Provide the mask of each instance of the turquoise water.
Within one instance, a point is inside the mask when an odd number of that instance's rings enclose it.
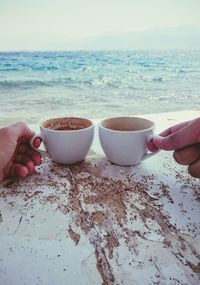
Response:
[[[86,116],[92,118],[121,115],[131,115],[186,110],[200,110],[200,51],[135,51],[89,52],[36,52],[0,53],[0,121],[26,120],[28,122],[38,122],[42,117],[66,115]]]

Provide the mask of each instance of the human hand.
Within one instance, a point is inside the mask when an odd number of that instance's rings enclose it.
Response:
[[[156,136],[153,140],[148,143],[149,150],[153,152],[158,149],[169,150],[174,150],[173,156],[177,163],[184,165],[188,165],[188,171],[193,177],[200,178],[200,118],[185,122],[174,126],[166,130],[159,135],[161,136]]]
[[[0,183],[7,177],[11,177],[15,176],[20,177],[26,177],[30,173],[31,173],[35,170],[35,166],[41,164],[41,157],[39,153],[32,149],[29,143],[30,138],[34,136],[34,132],[30,130],[26,124],[22,123],[16,123],[16,124],[0,129]],[[40,140],[36,139],[34,142],[34,146],[37,148],[40,144]]]

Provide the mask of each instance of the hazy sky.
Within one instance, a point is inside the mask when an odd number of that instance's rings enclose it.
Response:
[[[69,39],[81,39],[112,31],[120,31],[127,30],[136,31],[156,27],[164,27],[184,25],[196,25],[200,26],[200,0],[0,0],[0,49],[7,47],[7,42],[10,38],[15,40],[16,45],[27,36],[50,35],[59,34],[64,35]]]

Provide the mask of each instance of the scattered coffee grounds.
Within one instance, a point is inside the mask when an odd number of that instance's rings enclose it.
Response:
[[[82,235],[86,236],[93,247],[96,260],[96,265],[102,280],[103,285],[120,284],[114,274],[113,263],[117,257],[117,248],[124,243],[128,248],[131,256],[139,256],[138,249],[140,245],[146,242],[147,250],[150,243],[158,240],[162,248],[166,249],[181,263],[188,266],[194,272],[199,272],[199,264],[192,262],[188,257],[194,254],[199,261],[199,254],[196,249],[188,246],[189,242],[192,244],[192,236],[183,233],[177,228],[176,224],[171,224],[170,214],[165,212],[164,203],[174,206],[173,191],[166,182],[160,181],[153,175],[145,175],[138,177],[135,175],[131,168],[121,168],[110,163],[103,157],[97,156],[93,153],[87,157],[85,161],[72,166],[57,165],[47,158],[44,161],[42,166],[38,168],[38,172],[34,174],[25,180],[12,181],[4,185],[3,189],[0,193],[0,197],[5,199],[14,206],[16,196],[21,197],[24,201],[24,207],[31,208],[36,201],[42,204],[52,204],[66,216],[66,230],[73,241],[78,246]],[[194,192],[198,201],[200,197],[199,185],[185,173],[177,173],[177,180],[180,184],[183,192],[188,184]],[[198,228],[188,222],[188,232],[194,235],[198,232]],[[142,267],[142,262],[136,262],[133,257],[133,260],[129,262],[131,266]],[[147,261],[155,265],[156,261],[153,256],[147,256]],[[185,215],[184,210],[180,214]],[[178,205],[179,209],[183,206]],[[187,256],[185,253],[187,247]],[[46,193],[47,187],[49,191]]]
[[[73,231],[71,226],[70,224],[68,231],[71,238],[75,243],[77,245],[78,244],[80,239],[80,235]]]

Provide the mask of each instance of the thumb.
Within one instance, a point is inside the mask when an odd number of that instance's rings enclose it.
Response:
[[[25,139],[25,140],[32,137],[34,134],[35,133],[31,130],[30,130],[28,126],[24,123],[19,122],[19,123],[14,124],[9,128],[12,128],[13,134],[15,134],[16,137],[19,138],[21,137]]]
[[[153,141],[154,144],[157,148],[165,150],[176,150],[181,149],[190,145],[192,145],[200,142],[200,118],[199,118],[192,121],[188,124],[182,128],[175,132],[165,137],[160,136],[156,136]]]

